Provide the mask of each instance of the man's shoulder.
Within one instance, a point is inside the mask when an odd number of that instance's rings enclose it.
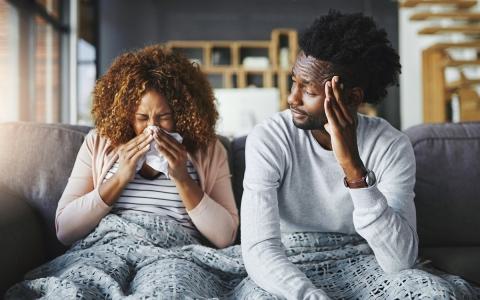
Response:
[[[292,125],[291,116],[289,110],[286,110],[276,113],[255,126],[248,136],[260,136],[266,138],[273,138],[275,141],[282,137],[292,134]]]
[[[363,136],[363,138],[377,140],[382,142],[382,143],[398,141],[399,140],[408,141],[408,137],[404,133],[392,126],[389,122],[382,118],[374,116],[369,116],[358,114],[360,131],[359,134]]]
[[[359,115],[359,125],[361,128],[358,133],[358,140],[359,148],[361,147],[363,151],[365,151],[371,155],[381,157],[385,159],[392,156],[399,157],[404,157],[410,160],[413,160],[413,150],[408,136],[394,127],[387,121],[381,118]]]
[[[256,148],[258,151],[261,147],[264,151],[273,152],[282,151],[279,149],[284,149],[286,144],[290,143],[293,134],[291,126],[291,118],[288,111],[282,111],[275,114],[255,126],[251,132],[247,135],[246,147],[251,149]]]

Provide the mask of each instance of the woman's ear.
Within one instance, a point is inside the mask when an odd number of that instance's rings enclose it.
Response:
[[[362,88],[358,87],[354,87],[349,91],[348,95],[349,101],[349,105],[355,108],[359,108],[358,107],[364,100],[364,92]]]

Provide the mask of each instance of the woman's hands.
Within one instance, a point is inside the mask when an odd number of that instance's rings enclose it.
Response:
[[[338,162],[345,172],[347,179],[358,179],[365,175],[365,168],[358,152],[357,139],[357,123],[356,110],[353,106],[348,106],[344,101],[343,93],[340,81],[338,76],[334,76],[333,79],[325,84],[325,100],[324,107],[328,122],[325,127],[331,138],[332,149]]]
[[[186,147],[177,141],[166,133],[161,130],[159,130],[154,133],[154,138],[156,142],[156,147],[157,151],[161,154],[167,159],[169,167],[169,176],[176,182],[184,182],[191,179],[188,173],[186,165],[188,157]]]
[[[135,175],[136,171],[137,162],[143,155],[147,153],[150,147],[149,145],[153,138],[150,132],[144,132],[131,140],[125,144],[120,145],[117,152],[119,156],[119,168],[117,174],[121,179],[127,183],[133,179]]]
[[[159,130],[153,135],[156,142],[156,149],[167,159],[169,167],[169,175],[174,181],[178,191],[187,211],[191,211],[199,204],[203,197],[204,193],[198,184],[190,177],[186,166],[188,157],[186,147],[161,130]]]
[[[118,147],[117,152],[119,156],[118,163],[119,161],[119,168],[113,177],[103,183],[102,183],[99,189],[99,194],[102,199],[107,205],[112,206],[119,198],[124,188],[135,176],[137,163],[140,157],[149,151],[149,143],[154,139],[150,133],[142,133],[125,144]]]

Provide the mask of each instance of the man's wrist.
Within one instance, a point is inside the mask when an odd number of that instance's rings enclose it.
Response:
[[[358,180],[365,176],[367,172],[367,170],[364,165],[362,161],[361,160],[354,163],[352,163],[344,167],[342,166],[345,176],[348,181],[353,181]]]

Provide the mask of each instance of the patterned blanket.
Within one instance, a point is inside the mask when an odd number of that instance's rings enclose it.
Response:
[[[278,299],[256,285],[247,275],[242,261],[240,247],[234,246],[219,250],[204,246],[179,225],[161,217],[148,214],[126,213],[120,215],[108,214],[92,233],[72,246],[65,254],[29,272],[23,281],[13,286],[6,294],[6,299],[28,299],[41,297],[45,299],[225,299]],[[315,285],[321,288],[333,299],[480,299],[480,289],[471,286],[461,278],[446,274],[432,274],[416,268],[389,275],[382,272],[365,241],[360,236],[325,233],[296,233],[287,235],[282,238],[289,259],[305,272]]]

